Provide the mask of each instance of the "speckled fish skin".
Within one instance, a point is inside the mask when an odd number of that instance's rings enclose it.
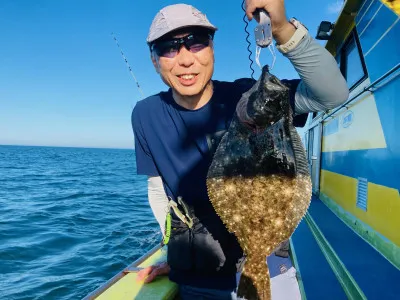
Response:
[[[293,116],[289,101],[289,89],[283,84],[264,67],[261,77],[253,87],[242,96],[237,108],[240,118],[235,114],[229,129],[219,144],[208,172],[207,183],[208,194],[214,209],[229,230],[235,234],[246,256],[246,261],[241,277],[238,289],[238,296],[249,300],[258,299],[266,300],[271,298],[269,270],[266,261],[266,256],[270,255],[280,243],[286,240],[291,236],[308,209],[311,198],[311,184],[305,152],[296,130],[292,123]],[[250,125],[242,120],[250,119],[255,121]],[[242,117],[244,111],[246,118]]]

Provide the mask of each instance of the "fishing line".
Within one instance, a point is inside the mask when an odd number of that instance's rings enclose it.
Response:
[[[137,79],[132,70],[132,69],[129,64],[127,59],[124,54],[114,33],[111,33],[112,36],[116,44],[119,49],[122,56],[127,66],[130,73],[133,78],[140,93],[142,97],[143,99],[144,97],[144,95],[142,90]],[[134,103],[133,107],[134,107],[136,103]]]
[[[118,48],[119,49],[123,59],[125,62],[131,75],[135,82],[140,94],[143,99],[144,97],[144,96],[143,92],[135,75],[134,74],[132,69],[129,64],[127,59],[124,54],[114,33],[110,33],[113,38]],[[132,104],[132,109],[135,107],[136,103],[136,101],[135,100]],[[134,153],[132,151],[130,155],[132,157],[134,157]],[[135,149],[135,145],[133,148]]]
[[[243,21],[245,22],[245,26],[244,30],[247,35],[246,37],[246,41],[248,44],[247,49],[249,53],[248,57],[250,61],[251,76],[252,79],[255,79],[253,75],[254,75],[255,70],[253,69],[252,65],[254,62],[251,58],[252,54],[253,54],[251,50],[250,51],[251,43],[249,39],[250,33],[247,31],[248,25],[249,24],[246,19],[247,18],[245,8],[244,9],[245,0],[243,0],[242,5],[241,7],[244,12]]]

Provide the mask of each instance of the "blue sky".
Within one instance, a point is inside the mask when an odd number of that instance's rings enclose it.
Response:
[[[125,148],[133,148],[134,142],[130,121],[132,106],[142,98],[131,76],[111,35],[114,32],[140,84],[145,97],[167,89],[153,69],[145,40],[152,20],[158,10],[164,6],[182,1],[153,0],[149,1],[53,0],[26,1],[2,0],[0,6],[1,45],[0,50],[0,144]],[[184,2],[193,5],[205,13],[211,22],[219,28],[215,38],[215,55],[216,61],[214,79],[229,81],[250,76],[249,64],[241,1],[192,0]],[[286,0],[287,17],[294,16],[305,24],[314,37],[321,20],[335,21],[344,1],[338,0]],[[279,54],[272,72],[280,78],[298,78],[297,74],[288,61]],[[271,63],[272,59],[267,49],[261,52],[261,60],[263,64]],[[253,53],[255,48],[254,43],[253,29],[256,24],[252,20],[250,27]],[[257,70],[255,78],[261,73]]]

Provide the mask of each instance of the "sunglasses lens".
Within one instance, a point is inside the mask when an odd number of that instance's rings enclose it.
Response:
[[[170,58],[175,57],[178,53],[183,44],[191,53],[196,53],[200,51],[209,46],[210,40],[212,36],[205,34],[198,35],[196,34],[192,34],[188,36],[183,38],[163,41],[157,42],[159,43],[154,44],[153,49],[159,57],[160,56]]]
[[[188,40],[186,43],[187,47],[188,47],[190,52],[195,53],[200,51],[209,46],[209,40],[210,40],[208,36],[193,36],[193,39]]]
[[[154,49],[158,56],[166,57],[168,58],[172,58],[177,55],[180,46],[178,43],[174,43],[174,41],[165,41],[157,43],[154,47]]]

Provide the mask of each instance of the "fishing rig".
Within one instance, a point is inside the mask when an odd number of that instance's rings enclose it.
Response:
[[[271,21],[267,11],[258,9],[254,14],[257,19],[258,23],[254,30],[256,45],[255,56],[256,64],[262,69],[261,64],[259,60],[261,49],[267,47],[270,51],[272,55],[273,59],[270,69],[272,69],[275,63],[276,55],[272,41],[272,36]],[[251,43],[249,39],[250,33],[247,29],[249,24],[246,19],[245,0],[243,0],[241,8],[244,12],[243,20],[245,23],[245,27],[244,29],[247,35],[246,37],[246,41],[248,44],[247,49],[249,53],[248,57],[250,61],[251,76],[254,80],[254,73],[255,71],[252,66],[254,62],[251,57],[253,53],[250,48],[251,47]]]
[[[140,94],[141,94],[141,97],[144,98],[144,95],[142,90],[137,79],[132,70],[132,69],[129,64],[127,59],[124,54],[114,33],[111,33],[111,35],[113,38],[118,48],[119,49],[123,59],[125,62],[127,66],[129,71],[135,82]]]

